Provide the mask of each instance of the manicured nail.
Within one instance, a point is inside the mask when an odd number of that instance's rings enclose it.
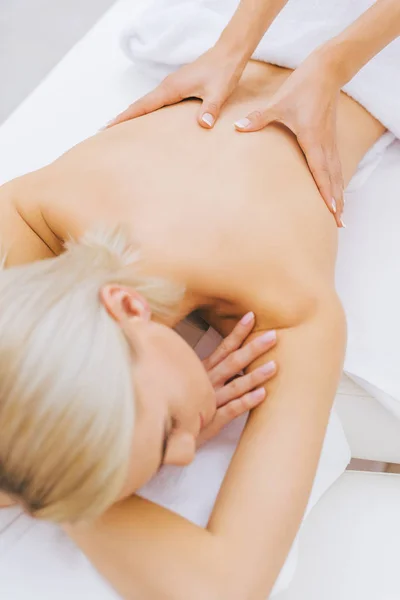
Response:
[[[239,120],[234,123],[235,127],[239,128],[240,129],[244,129],[248,127],[251,123],[250,119],[246,118],[244,118]]]
[[[258,388],[252,392],[251,393],[251,398],[255,400],[260,400],[265,396],[266,392],[264,388]]]
[[[274,331],[268,331],[258,338],[259,342],[263,344],[267,344],[272,342],[276,340],[276,332]]]
[[[337,210],[337,206],[336,202],[334,198],[333,197],[331,203],[332,209],[334,214],[336,214]]]
[[[213,126],[215,119],[213,115],[209,113],[204,113],[201,120],[205,123],[211,127],[212,126]]]
[[[340,221],[342,228],[346,228],[346,224],[344,223],[343,219],[340,219]]]
[[[244,315],[240,322],[243,325],[247,325],[254,320],[255,316],[253,312],[248,312],[248,313]]]
[[[275,372],[276,368],[276,363],[273,361],[271,361],[263,365],[259,368],[260,372],[261,372],[265,375],[269,375]]]

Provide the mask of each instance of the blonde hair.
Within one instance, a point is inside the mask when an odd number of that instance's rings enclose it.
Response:
[[[171,313],[182,297],[183,289],[163,280],[139,275],[139,253],[128,246],[124,235],[119,230],[109,235],[100,232],[86,235],[79,241],[66,243],[66,251],[60,256],[0,271],[0,489],[19,501],[33,516],[61,522],[93,519],[100,514],[118,498],[125,480],[130,456],[134,423],[134,390],[131,361],[128,344],[120,328],[109,315],[100,300],[99,291],[107,283],[129,284],[145,297],[156,314]]]

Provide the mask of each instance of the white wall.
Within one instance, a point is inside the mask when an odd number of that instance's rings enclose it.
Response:
[[[98,18],[113,4],[115,0],[0,0],[0,124],[7,117],[62,57],[91,27]]]

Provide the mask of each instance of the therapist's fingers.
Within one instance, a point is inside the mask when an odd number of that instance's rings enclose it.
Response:
[[[326,154],[321,144],[315,142],[314,136],[311,134],[306,135],[298,135],[298,142],[305,156],[311,173],[322,197],[331,213],[336,217],[337,213],[337,204],[336,200],[333,196],[333,191],[331,187],[331,180],[328,159]]]
[[[251,132],[258,131],[264,128],[269,124],[273,122],[283,122],[278,112],[271,108],[263,111],[256,110],[247,115],[245,118],[240,119],[234,123],[236,129],[241,132]]]
[[[336,218],[340,227],[345,228],[346,226],[343,221],[344,203],[344,185],[341,164],[339,156],[336,147],[334,147],[328,158],[329,162],[329,168],[331,180],[332,195],[336,202],[337,209]]]
[[[303,151],[311,173],[322,197],[326,205],[334,217],[338,227],[342,227],[341,220],[343,209],[343,199],[341,179],[341,174],[340,167],[335,162],[332,153],[328,153],[320,142],[313,136],[308,135],[306,136],[298,136],[299,144]]]
[[[219,116],[222,105],[224,104],[225,98],[221,97],[216,97],[212,99],[205,97],[204,98],[198,114],[198,121],[201,126],[205,128],[211,129],[214,125]]]
[[[154,90],[141,98],[129,106],[126,110],[121,113],[114,119],[107,124],[107,128],[117,125],[121,123],[147,114],[166,106],[180,102],[183,98],[179,88],[175,88],[163,82],[163,83]]]
[[[290,121],[287,115],[279,111],[279,107],[270,107],[263,111],[254,111],[246,117],[235,122],[235,128],[240,132],[253,132],[261,130],[271,123],[278,122],[289,128],[295,134],[307,161],[311,173],[322,197],[334,217],[338,227],[345,227],[342,217],[344,205],[343,184],[341,167],[336,146],[332,141],[331,129],[329,128],[323,137],[317,127],[300,127]]]

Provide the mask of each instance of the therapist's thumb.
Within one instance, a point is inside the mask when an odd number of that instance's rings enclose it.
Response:
[[[211,129],[214,125],[219,115],[223,101],[219,99],[207,100],[209,99],[204,99],[199,112],[198,117],[198,121],[201,126],[205,128]]]
[[[275,112],[271,110],[266,110],[264,111],[254,111],[246,116],[248,117],[240,119],[233,124],[238,131],[245,132],[258,131],[264,128],[269,124],[275,121],[279,121],[280,120]]]

